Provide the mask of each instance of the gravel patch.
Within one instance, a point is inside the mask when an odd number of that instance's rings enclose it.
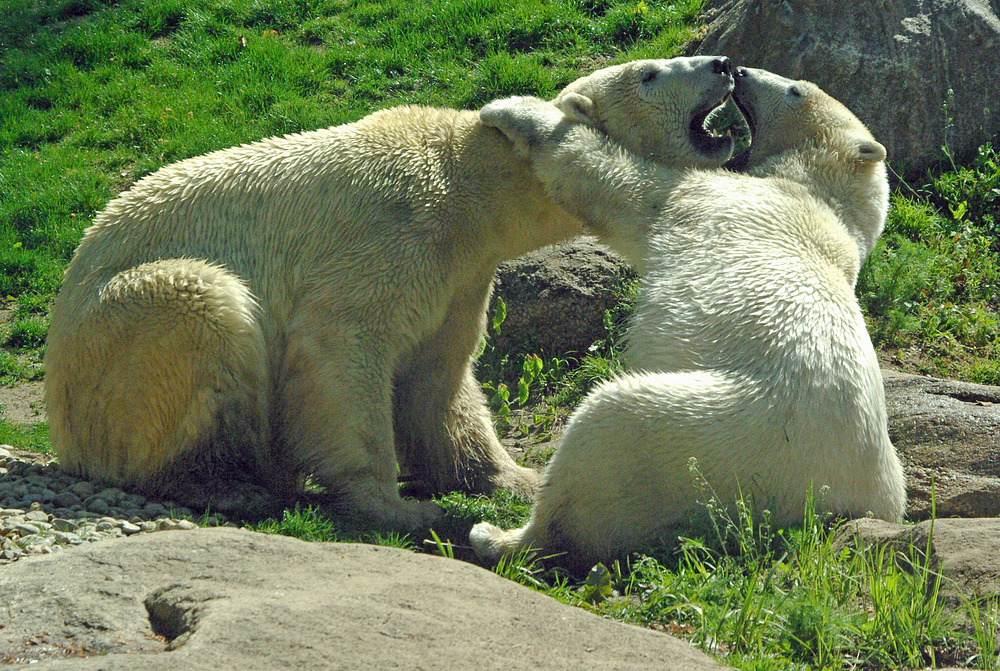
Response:
[[[49,457],[17,450],[9,445],[0,445],[0,565],[30,555],[49,554],[73,546],[104,539],[171,530],[189,530],[199,527],[191,519],[193,511],[169,501],[156,501],[112,487],[104,487],[62,472],[57,463]],[[198,521],[209,526],[226,524],[221,515],[214,515]]]

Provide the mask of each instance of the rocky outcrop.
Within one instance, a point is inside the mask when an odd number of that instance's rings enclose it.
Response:
[[[594,343],[607,337],[604,315],[621,301],[620,288],[624,282],[634,277],[634,271],[618,256],[591,238],[580,238],[567,244],[551,247],[525,255],[502,265],[497,272],[490,314],[494,314],[498,301],[502,299],[506,307],[506,315],[499,333],[490,332],[491,343],[498,349],[509,354],[541,353],[546,357],[582,357]]]
[[[220,528],[142,535],[100,542],[4,566],[0,578],[0,661],[32,664],[32,669],[115,670],[154,669],[284,671],[288,669],[662,669],[684,671],[719,669],[719,665],[683,641],[658,632],[604,620],[581,609],[570,607],[467,563],[390,548],[353,544],[312,543],[237,529]]]
[[[811,80],[849,107],[887,148],[890,161],[900,171],[915,169],[944,158],[942,144],[959,158],[991,139],[1000,129],[1000,109],[994,96],[996,74],[1000,67],[1000,26],[996,0],[884,0],[876,3],[835,0],[709,0],[705,4],[706,29],[689,48],[690,54],[724,54],[739,64],[767,69],[787,77]]]
[[[1000,514],[1000,387],[971,384],[962,382],[883,371],[885,385],[890,437],[904,461],[908,477],[908,519],[920,520],[930,518],[933,503],[937,517],[994,517]]]

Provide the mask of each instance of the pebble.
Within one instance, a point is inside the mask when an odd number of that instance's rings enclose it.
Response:
[[[27,556],[48,554],[69,547],[100,540],[161,531],[188,530],[198,528],[197,524],[185,517],[193,517],[192,511],[168,501],[149,501],[145,497],[112,487],[101,487],[61,472],[55,463],[39,464],[21,460],[10,446],[0,444],[0,564],[22,559]],[[225,524],[225,520],[219,516],[208,519],[209,526]]]

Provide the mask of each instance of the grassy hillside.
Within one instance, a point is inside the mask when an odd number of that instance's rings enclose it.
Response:
[[[408,103],[474,108],[495,97],[518,93],[549,96],[578,75],[607,64],[639,58],[675,56],[697,25],[700,1],[600,0],[187,0],[0,0],[0,386],[39,380],[49,304],[76,244],[95,211],[136,179],[178,159],[268,136],[348,122],[388,105]],[[909,668],[946,662],[996,663],[989,655],[972,656],[984,643],[955,633],[937,601],[933,578],[913,555],[899,558],[909,573],[863,553],[833,556],[821,519],[812,519],[793,532],[754,528],[740,517],[718,520],[710,542],[688,541],[677,556],[656,549],[577,581],[548,571],[526,556],[497,568],[499,573],[601,614],[683,636],[741,669]],[[1000,160],[989,145],[967,166],[954,165],[942,149],[943,168],[913,183],[896,183],[888,228],[864,270],[857,289],[880,355],[887,366],[1000,384],[998,260],[1000,230],[993,201],[1000,196]],[[505,361],[502,353],[488,351],[487,383],[499,410],[536,403],[541,390],[555,406],[579,398],[579,385],[614,368],[615,344],[604,342],[578,374],[537,360]],[[463,556],[459,546],[473,521],[484,518],[509,526],[525,519],[526,504],[502,497],[475,499],[454,495],[441,500],[449,515],[436,540],[362,535],[368,541],[434,548],[440,553]],[[294,510],[260,529],[322,540],[359,538],[311,511]],[[0,441],[41,449],[47,443],[44,425],[25,430],[0,421]],[[528,421],[550,422],[544,411]],[[520,380],[498,380],[509,371]]]

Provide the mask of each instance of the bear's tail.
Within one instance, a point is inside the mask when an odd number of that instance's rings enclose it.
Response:
[[[531,523],[523,527],[506,531],[490,523],[480,522],[471,529],[469,539],[474,550],[479,558],[490,563],[494,563],[504,556],[516,553],[526,548],[537,549],[531,541]]]

